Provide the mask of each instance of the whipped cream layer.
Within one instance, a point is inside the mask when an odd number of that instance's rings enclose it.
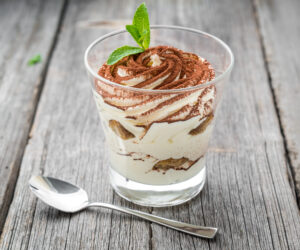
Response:
[[[125,86],[146,89],[170,89],[168,92],[155,92],[137,91],[115,85],[105,83],[99,80],[95,80],[94,96],[99,110],[108,145],[111,165],[118,173],[131,180],[146,184],[161,185],[171,184],[187,180],[200,172],[204,165],[204,159],[213,125],[216,90],[214,85],[202,88],[197,88],[187,91],[171,91],[173,90],[200,85],[214,78],[214,71],[209,63],[204,59],[193,54],[184,52],[171,47],[161,46],[151,48],[140,54],[127,57],[112,66],[105,64],[99,69],[99,74],[109,80]]]
[[[194,54],[184,52],[175,48],[164,46],[160,46],[151,48],[140,54],[127,57],[116,64],[111,66],[104,64],[99,71],[99,75],[111,81],[118,83],[122,85],[145,89],[178,89],[196,86],[213,79],[215,75],[213,68],[206,60]],[[103,98],[106,103],[123,111],[127,118],[132,120],[135,125],[144,126],[148,126],[155,122],[173,122],[190,119],[195,116],[199,116],[203,117],[210,113],[212,109],[213,100],[216,94],[214,85],[209,87],[187,92],[179,92],[159,94],[143,93],[121,88],[98,81],[95,83],[96,89]]]
[[[200,122],[197,116],[188,120],[171,123],[166,122],[153,124],[145,136],[141,139],[138,138],[143,134],[143,128],[133,126],[131,128],[123,119],[118,120],[121,124],[125,124],[126,128],[132,132],[137,137],[125,140],[116,135],[109,125],[109,121],[115,117],[114,114],[107,110],[101,100],[97,100],[100,106],[105,108],[100,112],[102,125],[106,135],[111,167],[120,174],[131,180],[145,184],[156,185],[167,185],[177,183],[189,179],[201,171],[204,166],[205,155],[213,127],[212,123],[208,124],[203,132],[196,135],[188,133],[200,125],[204,124],[207,118],[203,118]],[[189,159],[176,169],[162,169],[156,168],[158,162],[170,159],[182,159],[184,158]]]

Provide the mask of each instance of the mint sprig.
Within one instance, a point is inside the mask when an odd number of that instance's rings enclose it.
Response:
[[[149,21],[148,12],[145,3],[142,3],[137,9],[134,16],[132,25],[126,25],[126,27],[127,31],[131,34],[136,41],[143,49],[147,49],[149,47],[150,39],[150,25]],[[131,32],[134,31],[133,33]]]
[[[134,16],[133,20],[132,25],[126,25],[126,29],[131,35],[140,47],[124,46],[121,47],[113,51],[110,55],[107,61],[108,66],[109,65],[113,65],[114,64],[123,58],[130,55],[137,54],[142,52],[148,48],[150,43],[150,26],[148,12],[145,3],[142,3],[137,9]]]
[[[30,66],[34,65],[40,62],[41,62],[42,59],[40,54],[38,54],[34,56],[30,59],[29,60],[27,64]]]

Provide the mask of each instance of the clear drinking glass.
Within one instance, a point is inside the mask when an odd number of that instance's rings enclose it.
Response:
[[[172,46],[187,52],[191,52],[208,60],[215,70],[215,79],[204,84],[189,88],[173,90],[158,90],[140,89],[121,85],[110,81],[98,75],[98,71],[113,50],[126,44],[136,46],[134,41],[126,30],[117,31],[101,37],[92,43],[85,52],[85,63],[92,86],[94,97],[99,111],[106,140],[107,155],[109,164],[111,185],[120,196],[134,203],[147,206],[168,206],[180,204],[191,199],[201,191],[204,185],[206,176],[205,157],[209,141],[213,128],[216,111],[224,85],[228,81],[233,65],[233,55],[229,47],[221,40],[211,35],[194,29],[172,26],[158,26],[151,26],[151,46],[164,45]],[[148,107],[138,107],[138,104],[145,100],[169,99],[176,96],[185,96],[190,102],[197,97],[201,96],[201,100],[195,108],[199,108],[199,115],[186,120],[181,120],[174,122],[156,122],[147,127],[143,125],[142,114],[155,106],[154,102]],[[173,114],[187,103],[179,101],[159,108],[152,114],[158,118],[162,113]],[[119,104],[127,104],[137,102],[137,108],[127,111],[118,108]],[[110,93],[115,96],[115,105],[108,104],[105,100]],[[139,124],[130,116],[140,114]]]

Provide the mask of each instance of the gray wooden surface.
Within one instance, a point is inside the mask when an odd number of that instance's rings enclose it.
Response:
[[[289,0],[285,1],[277,0],[271,1],[268,5],[268,1],[256,0],[255,5],[258,16],[258,21],[262,38],[262,46],[265,56],[266,69],[268,73],[269,83],[274,96],[274,100],[281,123],[281,129],[286,142],[286,148],[290,165],[291,165],[297,192],[298,204],[300,204],[300,113],[300,62],[299,58],[300,52],[300,21],[299,17],[300,1],[296,0]]]
[[[0,25],[4,32],[0,36],[0,44],[4,49],[0,56],[0,179],[3,187],[0,191],[0,230],[3,228],[0,243],[0,249],[300,249],[300,218],[295,193],[295,186],[299,185],[299,158],[300,146],[296,140],[299,135],[299,85],[299,74],[297,70],[297,53],[285,52],[286,46],[296,51],[300,39],[296,8],[300,5],[296,0],[275,1],[197,1],[188,0],[146,1],[150,14],[151,23],[181,25],[204,30],[220,37],[232,47],[236,60],[231,80],[225,93],[207,159],[208,176],[206,186],[200,195],[188,203],[180,206],[156,209],[138,207],[123,200],[113,193],[106,177],[107,171],[104,157],[104,138],[83,63],[83,53],[88,44],[101,35],[130,23],[135,9],[140,1],[91,1],[69,0],[70,1],[24,2],[0,1]],[[36,200],[28,189],[28,180],[32,174],[45,174],[69,180],[85,188],[93,199],[140,209],[159,215],[197,224],[218,226],[221,230],[216,239],[209,241],[190,236],[116,212],[95,209],[72,215],[60,213]],[[43,54],[43,63],[32,67],[26,66],[26,60],[34,53]],[[27,22],[11,13],[21,13]],[[283,34],[289,39],[281,38],[279,32],[283,29]],[[294,32],[290,37],[288,27]],[[280,61],[286,56],[286,63]]]
[[[13,194],[15,184],[18,174],[24,150],[27,143],[29,132],[35,112],[41,89],[45,72],[55,38],[63,5],[62,1],[20,1],[0,0],[0,66],[0,181],[1,185],[0,192],[0,233],[4,222]],[[43,59],[42,63],[33,67],[28,67],[27,62],[35,53],[40,53]]]

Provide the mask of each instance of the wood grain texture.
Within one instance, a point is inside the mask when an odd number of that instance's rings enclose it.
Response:
[[[288,153],[291,161],[291,165],[294,175],[297,196],[300,203],[300,75],[299,66],[300,62],[299,58],[300,50],[300,25],[299,18],[300,2],[296,0],[278,1],[280,0],[268,1],[257,1],[255,3],[257,15],[262,37],[263,45],[265,52],[265,58],[269,71],[270,83],[272,87],[279,112],[283,133],[286,139]]]
[[[42,1],[36,0],[14,1],[2,0],[0,3],[0,43],[1,47],[0,51],[0,112],[1,116],[0,121],[0,181],[1,185],[0,192],[0,233],[2,228],[12,196],[22,157],[28,136],[43,79],[43,73],[46,67],[48,57],[54,40],[60,17],[63,5],[63,1]],[[36,54],[41,54],[42,58],[42,62],[31,67],[27,65],[27,61]]]
[[[107,174],[107,166],[103,159],[104,151],[104,139],[98,113],[91,93],[91,89],[83,63],[83,55],[86,48],[93,40],[109,31],[107,26],[90,27],[82,24],[84,20],[108,20],[115,17],[115,9],[132,9],[138,3],[128,2],[124,3],[105,1],[91,1],[87,4],[83,1],[69,1],[55,51],[51,60],[44,87],[31,133],[31,137],[25,151],[13,202],[10,208],[0,244],[0,249],[143,249],[147,249],[149,245],[150,224],[123,214],[104,209],[93,209],[80,213],[71,215],[60,213],[36,200],[28,188],[28,180],[32,174],[43,174],[68,180],[85,188],[91,200],[108,202],[123,205],[129,207],[136,207],[114,195],[108,181]],[[125,11],[118,15],[126,17],[130,14]]]
[[[207,162],[207,170],[208,174],[207,183],[201,195],[192,201],[185,205],[167,209],[154,209],[153,213],[171,217],[198,224],[212,225],[220,228],[220,232],[214,241],[205,241],[152,224],[153,232],[153,237],[152,241],[154,249],[290,249],[299,249],[300,229],[299,211],[288,181],[287,166],[282,138],[265,67],[258,33],[251,1],[201,1],[201,2],[180,0],[173,4],[169,1],[150,2],[155,9],[155,22],[164,23],[172,22],[178,25],[189,26],[207,31],[220,37],[232,47],[236,60],[231,81],[228,85],[219,114]],[[167,15],[163,14],[165,8],[171,8]]]
[[[86,2],[75,0],[69,2],[58,43],[52,58],[29,142],[26,148],[14,197],[6,222],[0,243],[0,249],[178,249],[297,249],[300,244],[300,222],[298,209],[288,181],[287,164],[280,130],[265,67],[251,1],[206,1],[186,0],[148,1],[147,5],[150,12],[151,23],[170,24],[188,26],[204,30],[222,38],[231,46],[236,57],[235,68],[221,107],[207,160],[207,182],[202,193],[189,203],[171,208],[163,208],[150,210],[155,214],[196,224],[218,226],[220,231],[215,240],[207,241],[115,212],[95,209],[72,215],[68,215],[58,212],[36,200],[26,186],[31,174],[45,174],[69,180],[85,188],[93,200],[110,202],[136,208],[113,193],[108,182],[106,161],[103,157],[104,151],[104,139],[99,120],[82,61],[83,53],[88,44],[99,36],[128,22],[139,2],[135,1],[92,1]],[[122,10],[116,16],[116,9]],[[145,212],[150,209],[142,208]]]

